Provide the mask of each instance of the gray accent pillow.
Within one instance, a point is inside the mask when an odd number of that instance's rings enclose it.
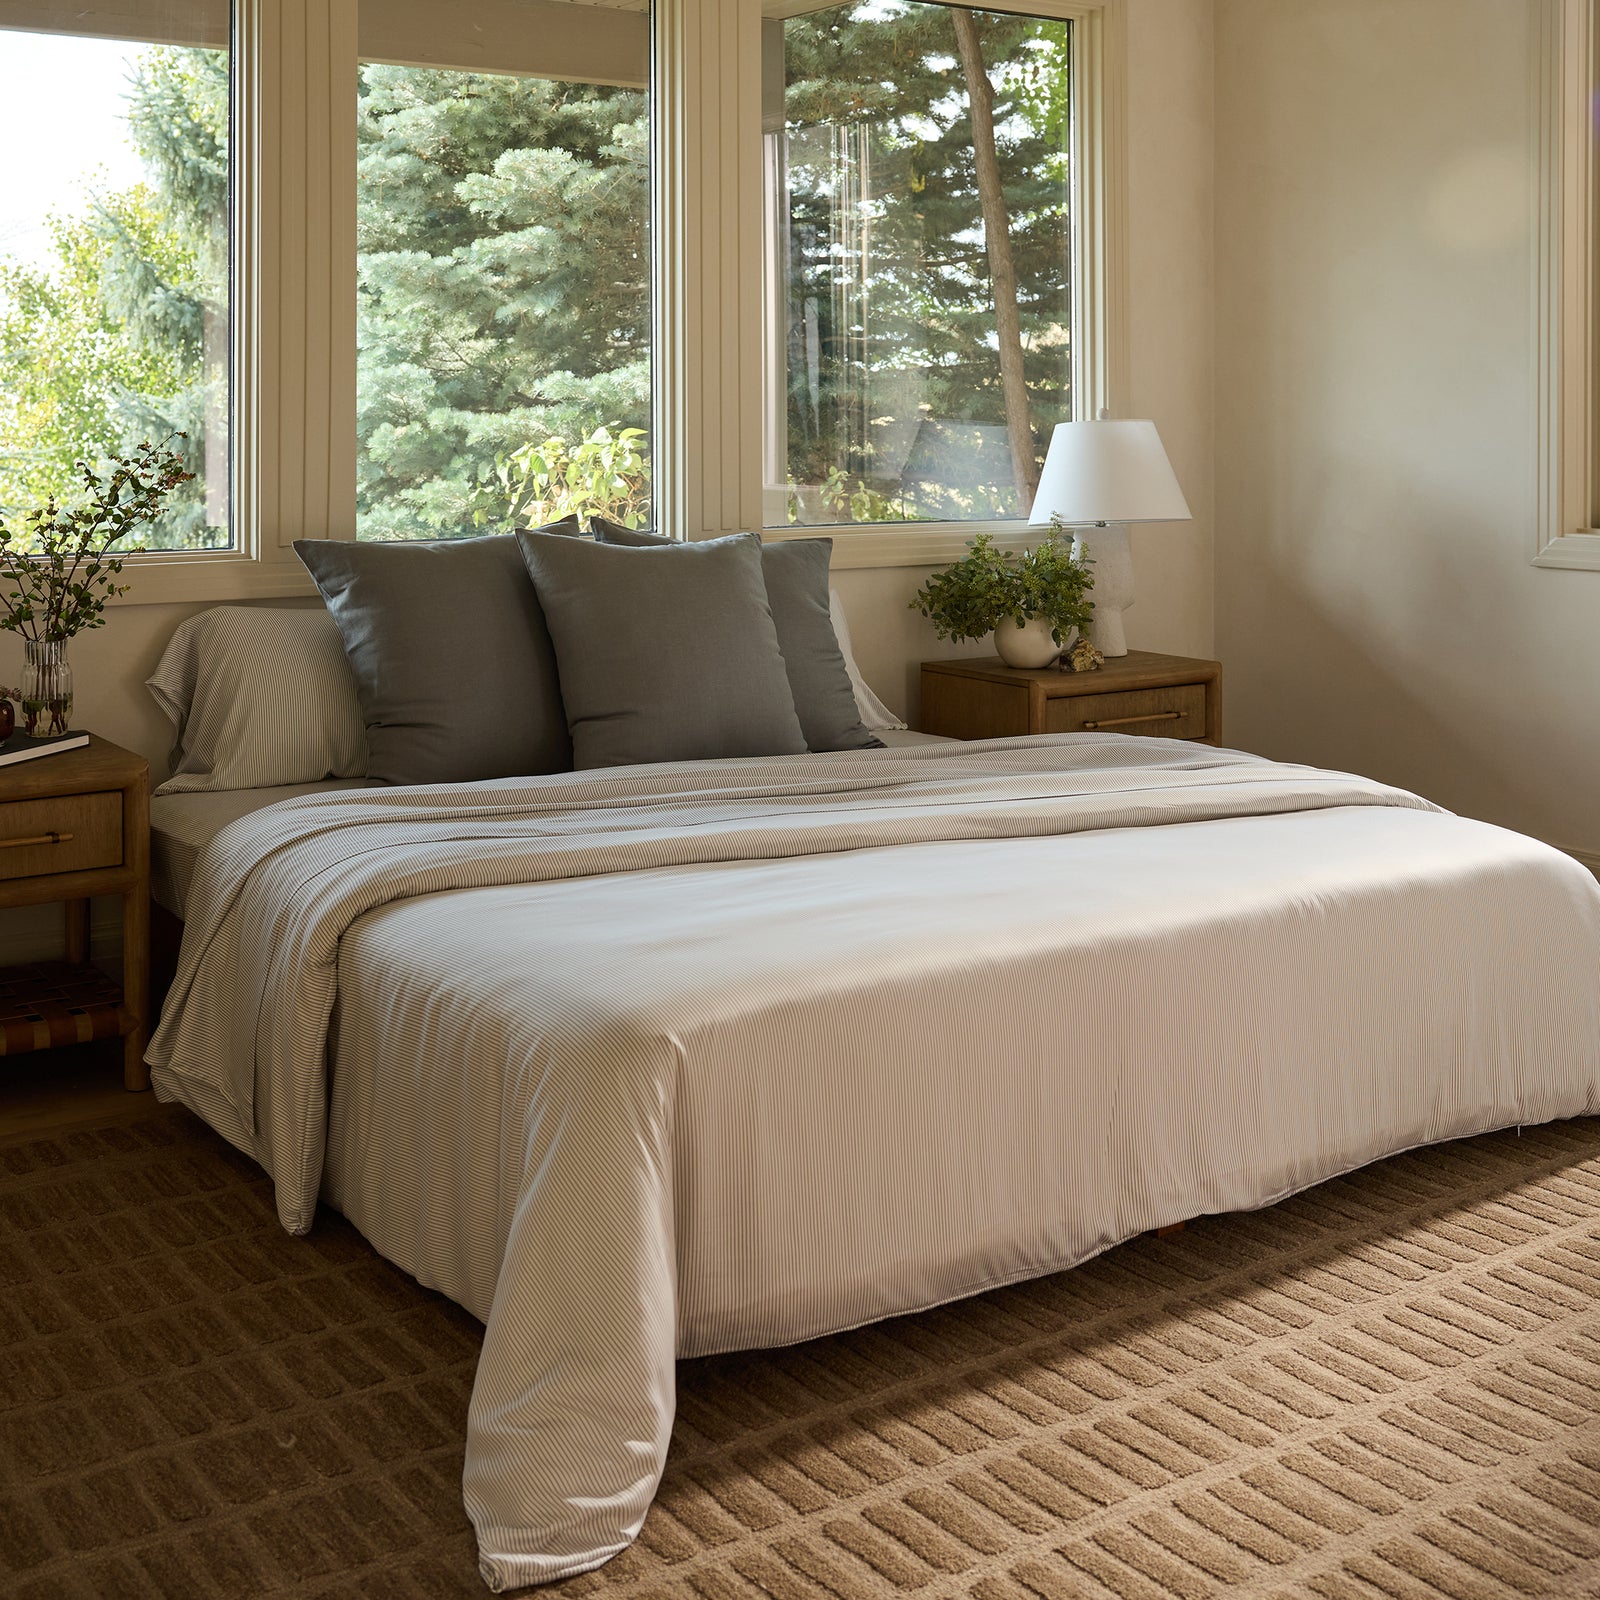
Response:
[[[652,529],[632,529],[602,516],[596,515],[590,517],[588,525],[590,534],[599,542],[622,546],[651,547],[671,546],[679,542],[657,533]]]
[[[809,749],[817,752],[881,747],[881,742],[863,725],[830,613],[829,582],[831,538],[778,540],[761,546],[764,581],[796,711]],[[589,525],[597,541],[615,545],[654,546],[676,543],[652,532],[629,529],[602,517],[592,517]]]
[[[795,710],[763,580],[760,541],[754,535],[635,549],[526,532],[517,536],[555,647],[576,768],[583,769],[666,761],[802,753],[807,746]]]
[[[572,761],[554,649],[515,537],[510,534],[435,542],[296,541],[294,548],[308,569],[341,633],[365,721],[370,778],[404,786],[570,771]],[[576,534],[575,517],[555,527]],[[585,549],[586,541],[561,539]]]

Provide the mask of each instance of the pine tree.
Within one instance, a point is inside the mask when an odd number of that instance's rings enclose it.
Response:
[[[358,113],[359,504],[363,536],[412,538],[469,533],[498,459],[558,434],[574,445],[602,425],[649,426],[648,111],[642,93],[493,75],[369,65],[362,72]],[[44,269],[0,264],[0,440],[0,505],[19,508],[62,486],[74,460],[124,452],[139,440],[184,432],[186,465],[197,473],[205,462],[208,417],[225,416],[228,180],[228,60],[222,52],[164,47],[143,53],[130,81],[128,126],[149,178],[125,193],[96,195],[85,214],[52,222],[53,260]],[[226,542],[227,529],[209,525],[198,479],[153,530],[149,543],[189,548]]]
[[[359,512],[362,537],[415,538],[471,533],[498,458],[556,436],[573,445],[600,426],[649,426],[648,115],[645,95],[630,90],[455,71],[369,66],[362,71],[358,152]]]
[[[358,105],[358,513],[363,537],[460,536],[509,513],[507,459],[611,460],[613,448],[576,449],[598,430],[649,427],[648,105],[640,91],[489,74],[373,65],[362,68]],[[790,472],[805,483],[855,475],[867,515],[900,483],[880,473],[895,428],[900,461],[920,418],[1004,428],[1008,412],[966,83],[948,11],[923,4],[883,13],[844,4],[785,23],[790,174]],[[223,52],[165,47],[144,52],[131,82],[129,125],[148,180],[53,224],[54,261],[43,270],[0,264],[0,505],[18,508],[60,485],[76,456],[100,457],[181,430],[191,471],[206,462],[208,417],[220,417],[226,343],[228,60]],[[1064,217],[1066,26],[976,12],[976,36],[994,92],[994,129],[1017,292],[1017,329],[1032,455],[1037,461],[1052,423],[1068,414],[1069,265]],[[871,247],[846,261],[836,248],[838,158],[866,154],[872,175]],[[152,542],[191,546],[224,542],[228,532],[207,520],[202,475],[159,526]],[[992,484],[925,496],[934,515],[1020,509],[1008,459]]]
[[[968,89],[955,16],[942,6],[917,5],[886,15],[847,5],[785,22],[785,119],[789,143],[789,467],[795,481],[814,484],[855,477],[878,514],[1016,514],[1025,508],[1009,450],[1000,451],[991,483],[942,494],[931,484],[906,497],[884,462],[908,458],[919,418],[934,419],[952,432],[963,423],[1007,427],[1007,402],[996,333],[997,312]],[[1069,328],[1071,293],[1066,200],[1067,25],[979,11],[967,16],[993,91],[994,137],[1004,182],[1005,229],[1013,265],[1026,416],[1024,454],[1039,462],[1053,423],[1071,416]]]
[[[181,272],[166,269],[138,240],[108,223],[103,228],[109,268],[105,289],[107,308],[120,322],[124,339],[141,349],[163,349],[180,366],[182,385],[168,393],[131,390],[120,398],[124,448],[142,438],[161,439],[181,433],[185,469],[197,475],[160,520],[160,542],[183,549],[227,544],[230,531],[221,517],[207,515],[207,491],[225,505],[226,484],[207,483],[207,459],[227,461],[226,450],[208,452],[208,444],[224,443],[229,428],[229,58],[225,52],[198,48],[161,48],[147,52],[136,69],[130,97],[129,129],[158,195],[167,249],[183,264]],[[223,431],[223,441],[209,439],[212,429]]]

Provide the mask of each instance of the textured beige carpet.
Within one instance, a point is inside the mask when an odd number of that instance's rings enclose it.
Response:
[[[971,1594],[986,1599],[1314,1595],[1347,1600],[1600,1595],[1600,1123],[1585,1121],[1405,1155],[1254,1215],[1205,1221],[1170,1239],[1142,1238],[1073,1273],[788,1351],[702,1361],[682,1367],[681,1423],[663,1492],[634,1550],[556,1593],[724,1599]],[[170,1112],[133,1124],[0,1147],[0,1595],[47,1597],[478,1596],[482,1591],[458,1497],[462,1426],[479,1336],[476,1323],[383,1263],[336,1217],[299,1242],[278,1232],[261,1175],[185,1115]]]

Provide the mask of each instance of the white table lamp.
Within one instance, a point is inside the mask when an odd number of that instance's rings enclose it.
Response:
[[[1122,614],[1133,602],[1134,590],[1127,524],[1191,520],[1191,513],[1152,421],[1111,419],[1104,411],[1098,420],[1056,424],[1030,515],[1030,527],[1049,527],[1054,519],[1078,530],[1077,538],[1094,564],[1092,642],[1108,658],[1127,654]]]

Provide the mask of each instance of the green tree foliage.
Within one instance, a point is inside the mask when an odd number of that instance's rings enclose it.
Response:
[[[628,528],[642,528],[650,518],[650,482],[644,429],[634,428],[611,429],[601,426],[573,446],[557,435],[531,444],[498,459],[492,477],[476,486],[474,519],[481,527],[534,529],[572,515],[585,519],[599,515]]]
[[[358,124],[359,516],[365,538],[460,536],[495,518],[493,496],[512,457],[572,440],[569,479],[589,474],[591,498],[622,439],[626,480],[611,513],[632,521],[648,509],[648,462],[641,450],[649,420],[648,111],[642,92],[461,72],[368,65],[361,74]],[[37,503],[68,479],[76,459],[107,460],[143,439],[185,434],[185,467],[203,467],[208,402],[215,413],[226,343],[228,62],[222,52],[160,48],[143,54],[130,83],[128,126],[148,180],[120,193],[97,193],[85,214],[51,221],[52,259],[42,268],[0,263],[0,509]],[[150,546],[193,547],[227,542],[227,529],[208,526],[199,482],[184,486],[148,537]]]
[[[358,105],[358,521],[364,538],[450,537],[509,522],[533,506],[617,496],[608,513],[631,523],[649,514],[649,302],[647,97],[637,90],[439,69],[370,65],[361,70]],[[1003,442],[998,472],[908,492],[919,424],[991,438],[1006,416],[966,87],[948,12],[940,6],[878,0],[806,14],[785,24],[790,187],[789,430],[791,474],[831,513],[860,517],[1009,514],[1019,509]],[[53,257],[44,268],[0,265],[0,508],[35,504],[69,478],[73,461],[125,455],[139,440],[182,434],[187,482],[148,537],[152,546],[224,543],[228,531],[208,524],[203,493],[207,418],[220,415],[226,343],[228,63],[224,52],[156,48],[142,53],[130,84],[129,127],[148,174],[143,182],[52,222]],[[1064,211],[1067,33],[1064,25],[979,12],[1016,270],[1028,401],[1036,447],[1069,410],[1067,337],[1070,297]],[[838,238],[841,159],[866,156],[871,202],[858,210],[871,242]]]
[[[788,439],[791,478],[818,485],[842,472],[901,507],[902,515],[1016,515],[1020,509],[1002,432],[1006,416],[969,102],[951,15],[943,6],[895,3],[838,7],[789,19],[784,32],[789,172]],[[1069,33],[1067,25],[993,13],[973,16],[994,94],[994,118],[1018,293],[1025,378],[1036,461],[1055,422],[1070,417],[1070,263],[1065,194]],[[900,462],[915,479],[918,421],[928,421],[934,443],[995,469],[964,483],[907,488],[885,472],[885,461]]]
[[[648,103],[643,92],[498,75],[371,65],[362,70],[358,153],[359,525],[362,538],[434,538],[477,531],[494,520],[494,491],[504,487],[504,514],[514,514],[533,454],[541,471],[551,442],[574,441],[584,464],[600,458],[626,430],[649,427]],[[635,501],[646,482],[636,459],[625,497]],[[629,449],[635,458],[644,435],[628,432]]]
[[[143,54],[130,82],[129,131],[148,171],[148,182],[94,196],[85,214],[50,219],[51,259],[44,265],[0,264],[0,511],[43,502],[71,477],[80,457],[94,465],[131,452],[140,441],[183,434],[184,470],[197,475],[204,465],[207,415],[225,415],[220,389],[226,382],[227,57],[222,52],[162,47]],[[208,524],[202,483],[185,481],[146,537],[149,547],[192,548],[226,544],[229,530]]]

